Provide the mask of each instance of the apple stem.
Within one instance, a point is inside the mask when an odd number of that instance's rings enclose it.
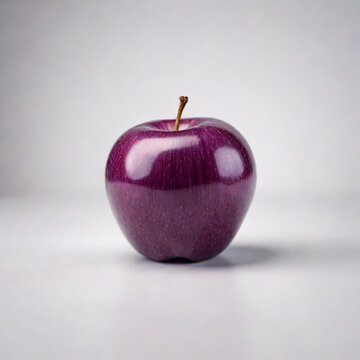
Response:
[[[179,106],[174,130],[176,131],[179,130],[180,120],[183,110],[185,106],[188,101],[188,97],[186,96],[180,96],[179,99],[180,99],[180,103]]]

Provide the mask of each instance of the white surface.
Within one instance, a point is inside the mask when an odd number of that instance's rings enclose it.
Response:
[[[358,359],[360,355],[360,252],[358,219],[360,199],[284,198],[280,196],[269,199],[256,198],[243,227],[227,251],[213,260],[194,264],[162,264],[149,261],[136,254],[121,235],[104,198],[42,198],[0,198],[0,357],[5,360],[42,359],[60,360],[123,359],[228,359],[265,360]]]
[[[30,194],[95,192],[103,189],[104,165],[111,146],[122,132],[142,122],[176,116],[179,95],[188,95],[190,99],[183,117],[210,116],[225,120],[241,131],[253,149],[259,170],[258,192],[267,191],[350,193],[360,191],[359,135],[360,131],[360,45],[360,0],[290,0],[265,1],[213,0],[66,0],[56,1],[34,0],[0,0],[0,194]]]

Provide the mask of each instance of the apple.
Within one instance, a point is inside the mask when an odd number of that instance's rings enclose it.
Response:
[[[187,101],[187,97],[180,97],[180,104],[177,119],[152,121],[135,126],[123,134],[115,143],[109,155],[106,166],[106,191],[113,212],[123,232],[129,241],[138,252],[154,261],[165,261],[177,258],[199,261],[211,258],[222,252],[229,244],[237,232],[247,212],[254,193],[256,181],[256,172],[253,154],[247,142],[237,130],[225,122],[214,118],[188,118],[180,120],[182,111]]]

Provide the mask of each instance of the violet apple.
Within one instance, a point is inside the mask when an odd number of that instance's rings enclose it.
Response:
[[[255,190],[256,172],[253,154],[244,137],[235,129],[223,121],[212,118],[188,118],[180,120],[181,113],[187,101],[187,97],[181,97],[177,119],[153,121],[138,125],[125,132],[115,143],[108,157],[106,168],[106,190],[112,210],[123,232],[129,241],[138,252],[151,259],[158,261],[164,261],[176,258],[183,258],[194,261],[204,260],[215,256],[223,251],[235,236],[247,212]]]

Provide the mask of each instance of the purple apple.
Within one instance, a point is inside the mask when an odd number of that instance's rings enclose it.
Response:
[[[250,147],[242,135],[230,125],[220,120],[209,118],[192,118],[182,119],[178,130],[183,105],[176,120],[162,120],[149,122],[133,127],[122,135],[115,143],[109,155],[106,167],[106,190],[112,210],[123,232],[129,241],[138,252],[151,259],[158,261],[164,261],[176,258],[183,258],[193,261],[204,260],[215,256],[223,251],[235,236],[247,212],[255,190],[256,176],[255,162]]]

